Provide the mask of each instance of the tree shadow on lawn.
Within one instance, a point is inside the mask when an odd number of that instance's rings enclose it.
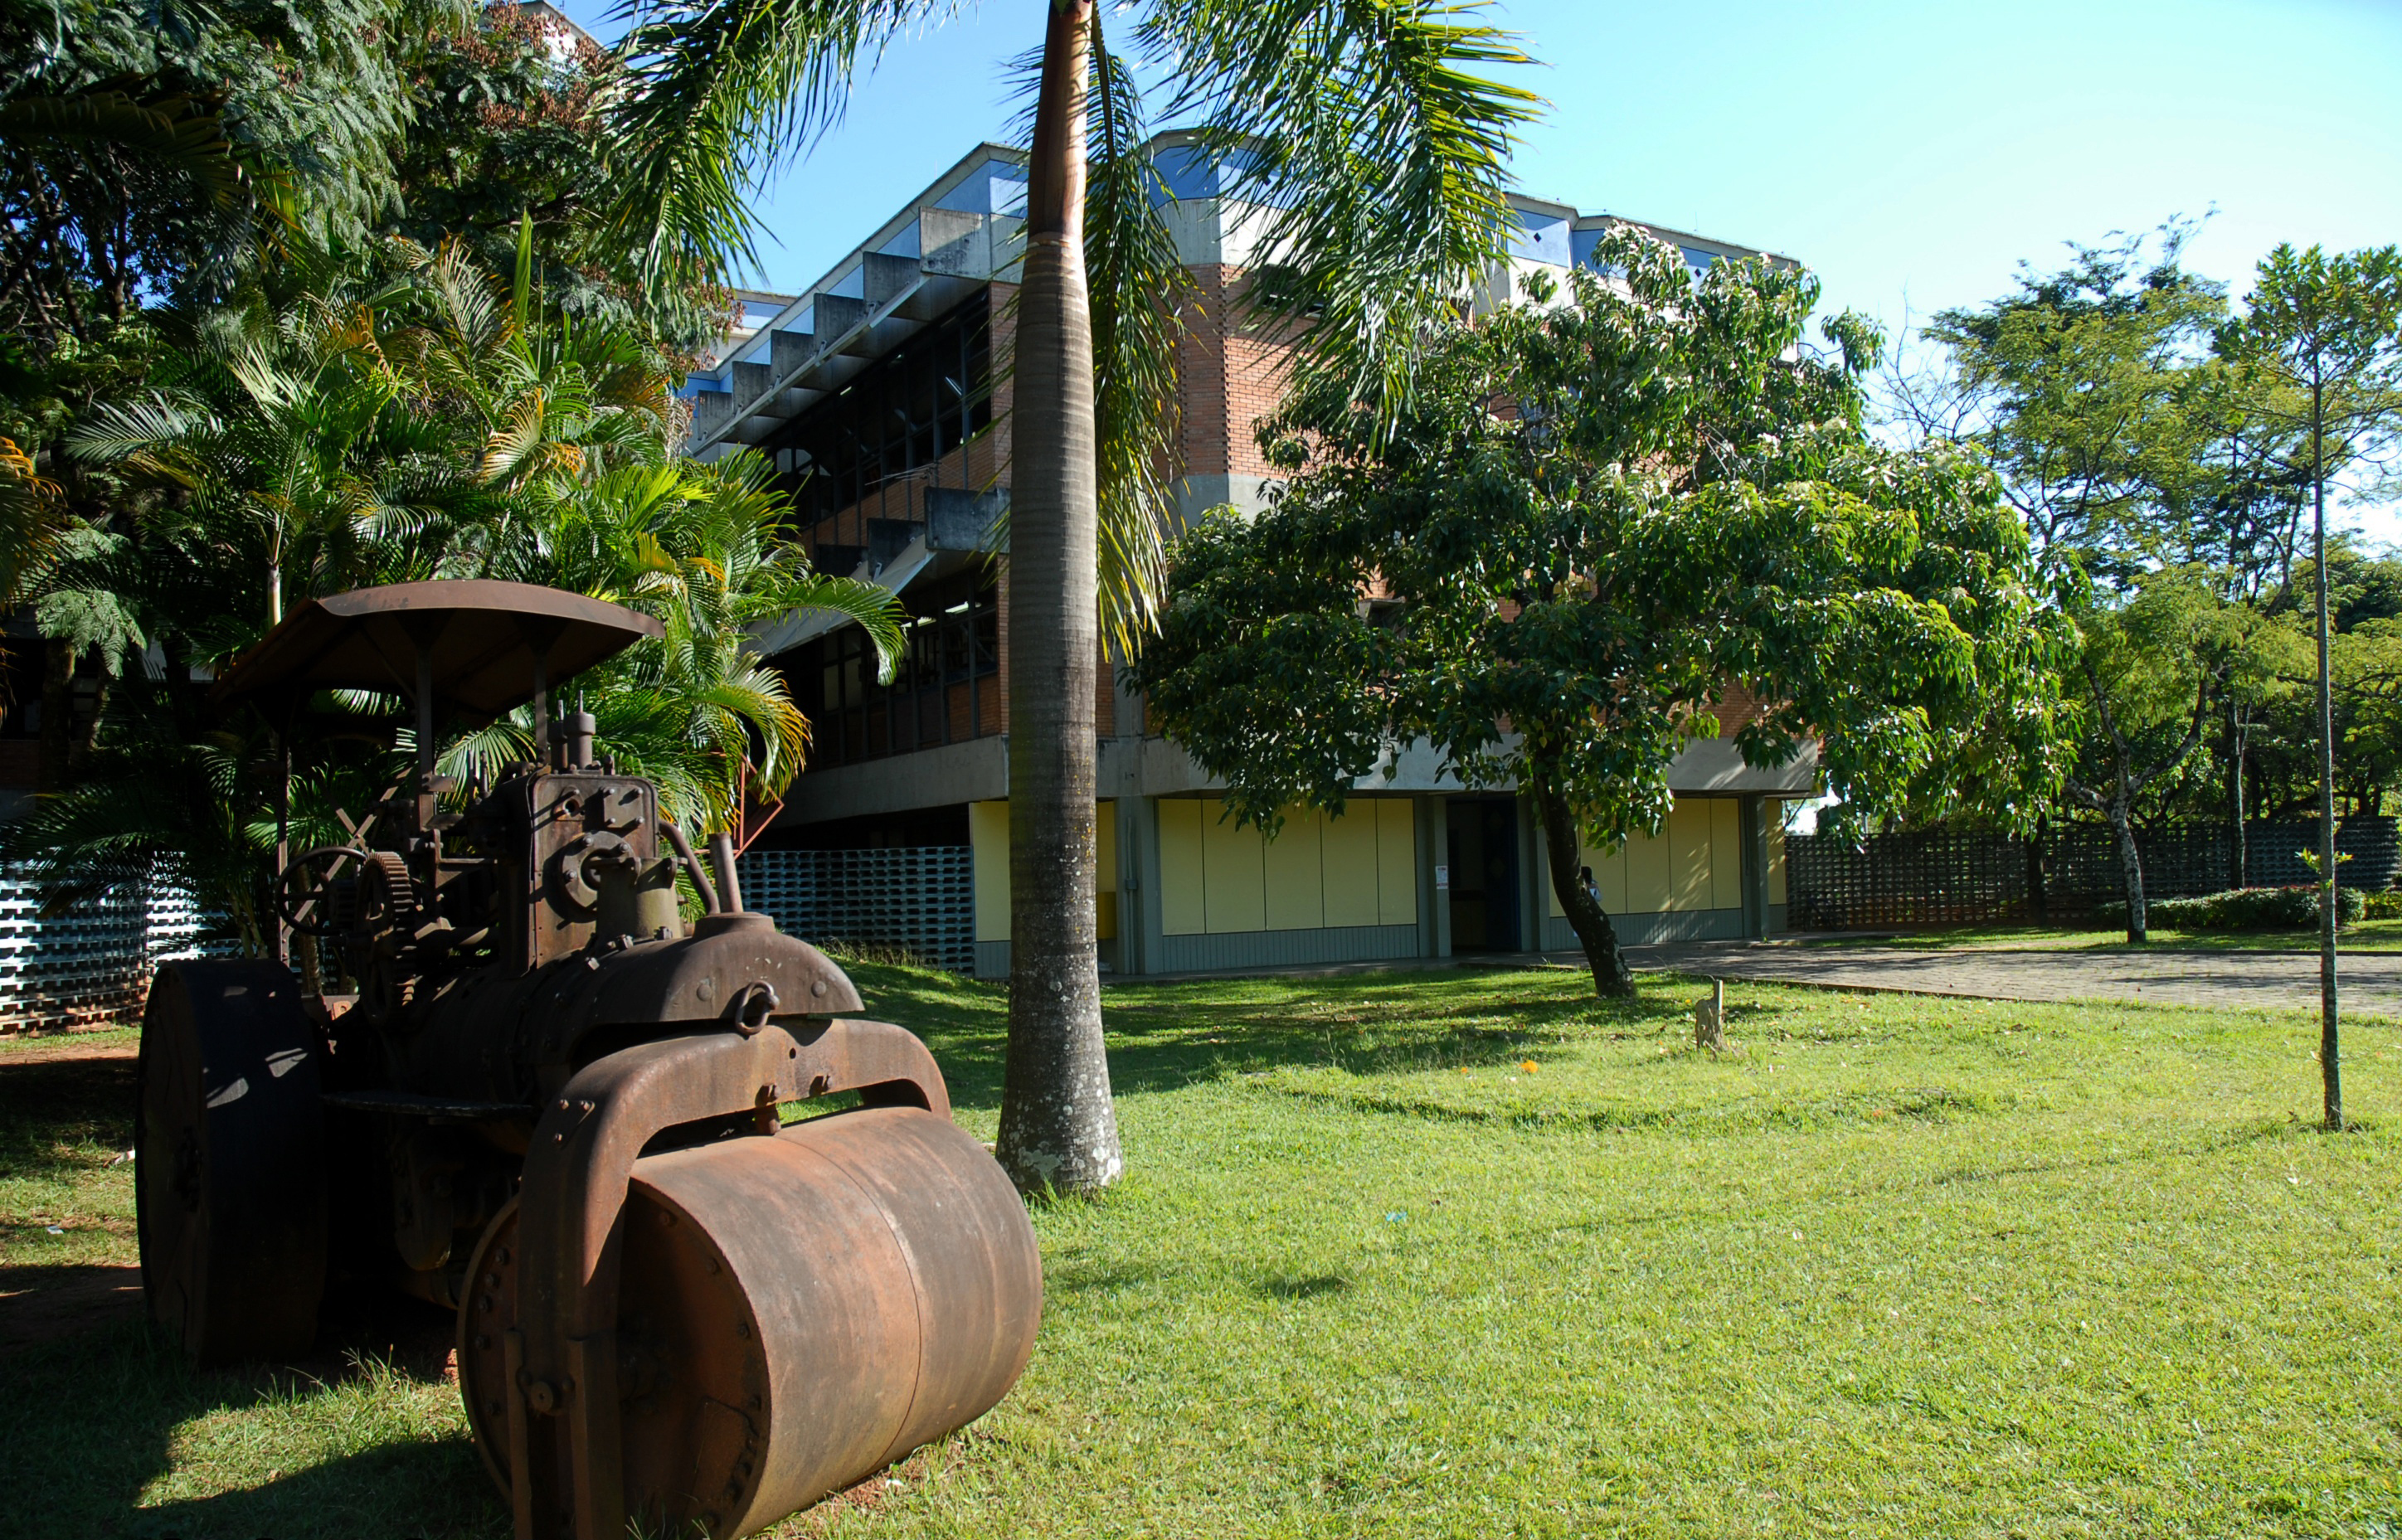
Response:
[[[16,1516],[16,1533],[139,1537],[143,1540],[298,1540],[382,1536],[402,1540],[458,1540],[507,1533],[507,1513],[465,1437],[414,1428],[406,1410],[390,1404],[412,1385],[455,1394],[445,1379],[451,1317],[397,1297],[341,1307],[320,1333],[320,1346],[297,1364],[196,1370],[155,1329],[137,1322],[52,1342],[0,1361],[1,1511]],[[255,1485],[140,1506],[149,1486],[176,1470],[196,1486],[209,1485],[216,1458],[228,1462],[221,1479]],[[217,1442],[209,1433],[179,1441],[177,1430],[223,1411],[247,1413],[256,1423]],[[380,1403],[371,1431],[346,1425],[369,1409],[366,1400]],[[330,1444],[355,1446],[352,1452],[320,1459],[313,1451]],[[313,1408],[300,1404],[330,1391],[335,1404]],[[266,1441],[289,1438],[288,1455]],[[351,1405],[338,1393],[354,1386]]]
[[[117,1151],[129,1148],[132,1143],[136,1092],[135,1061],[129,1057],[58,1058],[18,1063],[0,1058],[0,1175],[49,1178],[81,1168],[83,1161],[66,1151],[94,1143]]]
[[[280,1414],[273,1408],[362,1381],[424,1385],[443,1382],[453,1317],[401,1297],[338,1295],[327,1303],[317,1349],[297,1365],[199,1371],[142,1318],[136,1270],[76,1262],[14,1265],[2,1273],[13,1330],[0,1366],[0,1506],[17,1533],[290,1540],[311,1536],[447,1537],[505,1534],[507,1516],[464,1437],[398,1437],[327,1460],[324,1448],[364,1442],[330,1430],[330,1423],[360,1409],[342,1402]],[[133,1142],[136,1061],[121,1054],[0,1059],[0,1170],[23,1179],[90,1178],[93,1148],[120,1152]],[[239,1490],[140,1507],[145,1490],[178,1469],[200,1489],[214,1478],[253,1484],[286,1456],[255,1439],[289,1437],[289,1472]],[[252,1411],[259,1424],[226,1437],[222,1452],[203,1435],[193,1448],[178,1448],[178,1430],[213,1413]]]
[[[1629,1001],[1598,1000],[1588,992],[1534,993],[1559,974],[1500,975],[1482,970],[1421,970],[1322,978],[1249,977],[1209,982],[1112,984],[1102,997],[1112,1086],[1120,1093],[1170,1091],[1206,1080],[1287,1066],[1328,1066],[1362,1075],[1512,1064],[1574,1037],[1648,1036],[1691,1028],[1681,983]],[[871,1015],[904,1025],[926,1040],[942,1068],[955,1107],[988,1110],[999,1105],[1006,1033],[1007,986],[969,981],[922,969],[845,960]]]

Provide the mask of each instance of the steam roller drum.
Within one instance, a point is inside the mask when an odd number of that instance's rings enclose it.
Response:
[[[617,1350],[625,1494],[628,1517],[648,1533],[682,1533],[696,1524],[716,1540],[748,1534],[900,1459],[918,1446],[973,1422],[1005,1396],[1029,1359],[1041,1315],[1042,1274],[1033,1234],[1018,1194],[985,1148],[945,1118],[921,1109],[877,1107],[825,1116],[780,1132],[642,1158],[635,1163],[623,1217]],[[461,1317],[460,1377],[476,1442],[494,1478],[509,1489],[504,1333],[517,1324],[517,1208],[512,1204],[479,1242]]]

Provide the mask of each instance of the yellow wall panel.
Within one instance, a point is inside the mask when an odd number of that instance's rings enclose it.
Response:
[[[1693,911],[1710,908],[1710,822],[1708,810],[1703,801],[1688,799],[1674,804],[1666,832],[1671,848],[1671,897],[1668,908],[1678,911]]]
[[[1634,837],[1613,854],[1584,846],[1580,859],[1593,870],[1604,910],[1612,914],[1689,910],[1738,909],[1743,905],[1740,802],[1731,798],[1691,798],[1677,804],[1658,838]],[[1770,803],[1761,815],[1769,821],[1771,902],[1784,903],[1782,832],[1775,821],[1775,804]],[[1547,885],[1548,914],[1556,917],[1566,914],[1555,889]]]
[[[1323,924],[1329,927],[1372,926],[1378,923],[1377,829],[1372,802],[1355,800],[1349,803],[1345,816],[1323,819],[1320,832],[1323,908]]]
[[[1378,881],[1378,923],[1386,925],[1415,924],[1417,919],[1416,890],[1416,855],[1415,804],[1410,798],[1391,797],[1375,799]]]
[[[1761,816],[1765,821],[1768,851],[1768,902],[1774,905],[1787,903],[1787,846],[1780,802],[1771,801],[1763,804]]]
[[[1625,848],[1622,846],[1617,850],[1607,854],[1597,851],[1588,853],[1589,863],[1593,866],[1602,902],[1606,910],[1612,914],[1629,912],[1629,858]]]
[[[1097,804],[1096,827],[1096,937],[1102,942],[1115,939],[1119,932],[1117,847],[1114,802],[1104,798]]]
[[[1265,929],[1263,843],[1256,828],[1237,828],[1232,818],[1223,817],[1224,807],[1221,799],[1200,799],[1205,929],[1210,933],[1250,932]]]
[[[1006,942],[1010,937],[1010,847],[1008,819],[1009,806],[1005,801],[971,803],[969,812],[973,879],[974,933],[977,942]]]
[[[1263,853],[1265,890],[1264,927],[1272,930],[1317,928],[1325,925],[1321,847],[1322,812],[1314,808],[1287,808],[1285,820],[1277,837],[1266,842]]]
[[[1717,909],[1740,909],[1743,904],[1741,878],[1743,849],[1739,801],[1730,798],[1714,798],[1705,803],[1710,813],[1710,907]]]
[[[1157,802],[1160,851],[1160,891],[1163,933],[1171,935],[1198,934],[1205,929],[1205,889],[1202,827],[1203,804],[1195,799],[1175,798]]]
[[[1580,845],[1580,864],[1591,869],[1604,912],[1612,915],[1626,912],[1627,884],[1627,859],[1623,849],[1607,854],[1593,846]],[[1566,911],[1558,896],[1558,886],[1547,879],[1545,885],[1549,915],[1565,918]]]
[[[1658,913],[1671,908],[1671,842],[1664,830],[1661,838],[1637,835],[1630,839],[1626,846],[1627,891],[1623,912],[1633,914]]]

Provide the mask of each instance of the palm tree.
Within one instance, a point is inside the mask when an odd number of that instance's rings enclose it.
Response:
[[[587,480],[562,474],[543,477],[523,488],[516,516],[474,573],[544,584],[630,606],[661,619],[666,632],[585,676],[583,682],[602,744],[626,770],[657,783],[663,815],[697,832],[737,829],[746,797],[776,797],[800,769],[808,746],[808,723],[791,698],[785,679],[760,658],[749,635],[754,624],[798,610],[825,610],[861,625],[869,634],[888,682],[905,646],[899,600],[879,585],[813,571],[781,528],[787,510],[766,458],[748,451],[707,466],[659,453]],[[526,757],[534,723],[523,710],[454,745],[444,769],[462,776]]]
[[[40,475],[33,460],[12,440],[0,436],[0,604],[13,608],[45,567],[66,528],[66,515],[56,484]]]
[[[285,293],[260,293],[239,304],[176,308],[160,318],[168,347],[149,389],[93,409],[69,438],[78,460],[120,467],[133,486],[155,494],[139,514],[146,535],[183,558],[242,569],[262,601],[252,625],[215,639],[229,653],[283,617],[287,583],[311,595],[421,574],[462,531],[492,516],[496,505],[455,452],[456,422],[409,406],[421,392],[406,360],[387,350],[395,328],[363,296],[338,256],[302,251],[278,279]]]
[[[1305,370],[1330,377],[1380,417],[1406,396],[1419,338],[1504,254],[1512,227],[1503,166],[1513,128],[1538,109],[1534,96],[1475,74],[1478,67],[1527,62],[1511,36],[1474,20],[1482,0],[1139,0],[1110,9],[1133,41],[1131,59],[1111,52],[1093,0],[1044,0],[1045,34],[1034,75],[1025,268],[1016,301],[1009,679],[1013,979],[999,1158],[1022,1188],[1080,1192],[1110,1184],[1123,1170],[1100,1030],[1095,910],[1095,696],[1104,632],[1125,654],[1139,642],[1155,599],[1173,474],[1178,316],[1186,289],[1141,130],[1152,96],[1239,176],[1265,209],[1273,281],[1249,285],[1254,312],[1303,335]],[[624,48],[636,86],[618,112],[628,175],[616,221],[656,283],[713,274],[752,256],[744,192],[837,113],[858,62],[955,7],[931,0],[642,0]]]
[[[756,454],[699,465],[674,453],[683,422],[667,364],[621,329],[572,325],[530,291],[527,240],[514,282],[481,269],[457,245],[428,252],[396,241],[401,281],[364,292],[338,264],[316,265],[283,301],[182,313],[154,389],[94,413],[72,442],[81,455],[119,467],[146,498],[126,529],[51,529],[31,466],[0,455],[0,524],[43,536],[49,547],[35,565],[45,628],[116,660],[157,644],[168,665],[153,678],[139,668],[108,704],[103,746],[84,780],[9,828],[6,852],[34,861],[48,900],[69,902],[125,884],[163,877],[228,917],[254,951],[273,935],[257,898],[286,829],[254,813],[276,804],[283,748],[258,722],[211,721],[183,663],[223,664],[279,619],[286,583],[302,598],[367,584],[446,577],[492,577],[551,584],[632,606],[661,618],[666,630],[581,680],[602,746],[630,772],[656,777],[666,812],[697,833],[731,827],[747,795],[779,792],[802,763],[808,725],[747,635],[755,622],[796,609],[828,609],[868,628],[888,679],[904,647],[899,600],[881,586],[814,572],[780,530],[789,508]],[[391,754],[324,754],[294,791],[291,831],[343,842],[330,809],[392,779]],[[443,747],[442,767],[463,779],[529,757],[536,722],[524,709]]]

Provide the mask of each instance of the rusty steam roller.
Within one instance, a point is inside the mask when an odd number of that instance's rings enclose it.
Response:
[[[283,932],[313,939],[317,989],[282,960],[170,962],[155,977],[142,1034],[137,1178],[144,1286],[153,1316],[200,1362],[295,1355],[310,1347],[331,1258],[457,1312],[459,1380],[479,1452],[512,1506],[518,1540],[620,1540],[628,1531],[742,1536],[867,1476],[997,1405],[1028,1362],[1042,1304],[1040,1258],[1021,1201],[987,1149],[952,1122],[945,1080],[926,1047],[902,1026],[866,1020],[855,986],[825,955],[742,907],[729,839],[712,840],[707,860],[658,810],[655,786],[594,759],[591,717],[550,711],[557,685],[661,628],[637,612],[553,589],[495,582],[427,582],[361,590],[303,604],[221,679],[218,699],[255,704],[283,733],[321,691],[366,689],[414,707],[414,775],[353,821],[347,843],[287,859],[273,889]],[[481,787],[436,776],[433,747],[446,722],[488,721],[531,701],[540,726],[535,757]],[[782,1127],[779,1105],[856,1092],[857,1107]],[[677,901],[677,875],[688,876],[707,912],[687,928]]]

